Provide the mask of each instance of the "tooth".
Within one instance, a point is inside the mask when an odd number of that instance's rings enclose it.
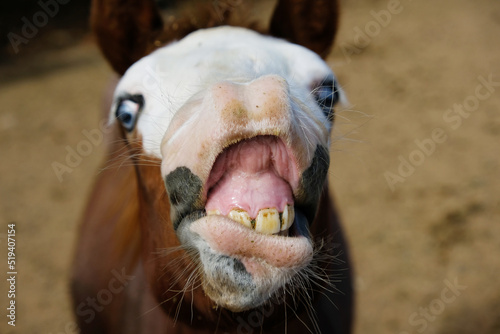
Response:
[[[240,223],[245,226],[251,228],[252,228],[252,220],[247,212],[241,209],[234,209],[230,211],[228,216],[233,220]]]
[[[207,215],[219,215],[221,214],[219,210],[215,209],[216,210],[209,210],[207,211]]]
[[[255,231],[265,234],[274,234],[280,231],[280,222],[278,210],[274,208],[268,208],[266,209],[261,209],[258,213],[257,217],[255,220]]]
[[[281,229],[281,231],[287,230],[293,223],[294,219],[294,207],[290,205],[286,205],[286,206],[282,214]]]

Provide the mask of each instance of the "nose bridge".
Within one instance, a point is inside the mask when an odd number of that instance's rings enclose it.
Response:
[[[280,138],[289,150],[290,156],[296,169],[300,171],[306,170],[311,163],[317,145],[326,141],[322,128],[312,119],[303,116],[292,99],[286,80],[278,75],[265,75],[246,83],[225,81],[214,84],[207,88],[206,95],[186,105],[177,112],[163,139],[161,150],[163,159],[162,164],[162,174],[167,175],[180,167],[184,167],[199,178],[202,184],[207,181],[212,167],[218,155],[227,147],[242,140],[260,136],[275,136]]]
[[[264,120],[272,121],[278,119],[282,122],[290,122],[290,106],[288,94],[288,86],[285,79],[276,75],[267,75],[244,84],[229,82],[220,83],[213,86],[211,96],[213,104],[211,112],[215,113],[215,117],[219,118],[223,123],[236,125],[237,124],[241,125]]]

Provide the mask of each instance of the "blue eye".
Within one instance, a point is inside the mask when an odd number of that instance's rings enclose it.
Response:
[[[130,132],[134,129],[139,113],[143,106],[144,102],[142,95],[133,95],[135,96],[130,96],[120,99],[115,113],[116,118],[120,121],[123,127],[129,132]]]
[[[332,122],[334,118],[334,105],[338,102],[340,98],[340,94],[337,85],[336,81],[332,78],[328,78],[321,83],[314,91],[315,98],[318,104],[322,109],[326,117]]]

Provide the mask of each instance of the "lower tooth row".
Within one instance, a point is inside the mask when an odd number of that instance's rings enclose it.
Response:
[[[271,208],[261,209],[258,213],[256,218],[252,219],[247,212],[241,209],[234,209],[229,212],[228,217],[237,222],[249,228],[255,229],[257,232],[265,234],[275,234],[281,231],[287,230],[293,224],[294,218],[294,209],[292,205],[287,205],[281,214],[276,208]],[[207,215],[217,215],[221,213],[217,210],[207,211]]]

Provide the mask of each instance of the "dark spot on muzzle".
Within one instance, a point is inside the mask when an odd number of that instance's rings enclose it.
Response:
[[[165,178],[165,184],[171,206],[171,217],[175,230],[182,220],[189,214],[198,209],[197,205],[200,201],[202,186],[202,182],[200,178],[190,171],[190,169],[186,167],[177,167],[174,171],[170,172]]]
[[[250,294],[256,287],[251,275],[246,269],[240,260],[224,255],[215,254],[210,251],[200,254],[204,261],[201,262],[210,265],[209,275],[210,275],[209,281],[218,283],[217,288],[211,287],[212,293],[219,294],[234,294],[247,290]]]
[[[319,201],[326,179],[329,167],[329,152],[326,147],[319,145],[316,148],[315,153],[310,166],[303,173],[300,182],[300,187],[298,199],[297,208],[302,211],[310,223],[314,220],[316,213]]]

